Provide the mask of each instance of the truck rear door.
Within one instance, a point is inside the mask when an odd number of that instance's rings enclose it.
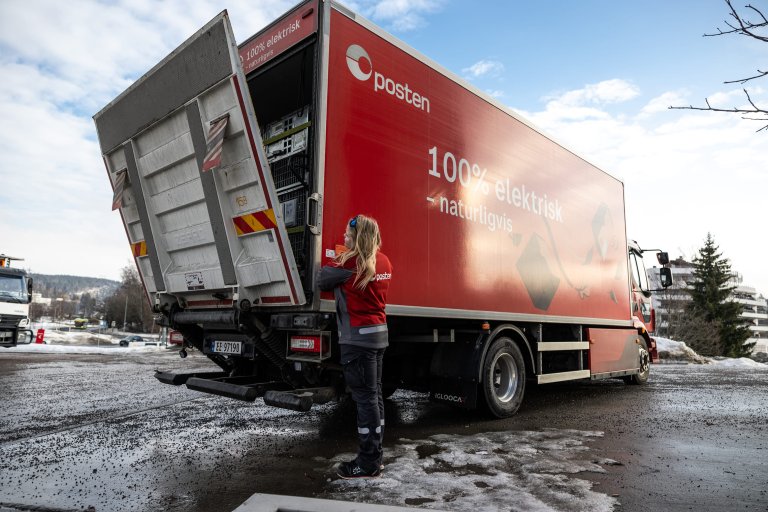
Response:
[[[159,303],[177,301],[188,307],[228,307],[237,301],[247,300],[254,306],[286,306],[306,303],[256,119],[229,19],[225,10],[93,117],[104,159],[115,194],[113,208],[119,208],[148,295]]]

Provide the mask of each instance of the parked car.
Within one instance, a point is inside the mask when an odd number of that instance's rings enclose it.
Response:
[[[155,346],[159,345],[159,341],[156,339],[146,339],[138,335],[130,335],[120,340],[119,344],[121,347],[138,346]]]

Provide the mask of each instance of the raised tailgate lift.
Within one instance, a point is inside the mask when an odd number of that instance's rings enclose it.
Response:
[[[306,300],[273,181],[227,12],[222,12],[101,111],[94,116],[105,165],[115,193],[114,205],[119,209],[145,289],[155,307],[165,311],[180,305],[191,324],[212,316],[237,316],[236,307],[245,304],[263,307],[301,305]],[[338,396],[333,387],[291,390],[282,382],[257,382],[254,377],[229,377],[225,372],[176,374],[157,371],[155,377],[162,382],[247,401],[263,396],[267,404],[298,410],[308,410],[313,403],[323,403]],[[222,118],[227,118],[220,161],[211,166],[212,127]]]
[[[94,117],[105,162],[114,189],[121,171],[128,176],[116,199],[146,290],[157,307],[169,307],[180,300],[191,307],[233,306],[243,299],[260,306],[279,306],[303,304],[305,299],[251,103],[227,12],[222,12]],[[211,170],[204,171],[210,127],[222,117],[227,117],[220,164]]]

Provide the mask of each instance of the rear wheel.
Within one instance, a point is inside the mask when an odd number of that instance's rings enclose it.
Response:
[[[486,354],[483,367],[482,395],[484,399],[486,407],[490,413],[499,418],[509,417],[519,409],[524,395],[526,378],[525,368],[522,355],[518,346],[509,338],[500,338],[493,342]]]
[[[647,346],[643,339],[638,343],[639,373],[625,377],[624,380],[627,384],[638,385],[644,384],[648,381],[650,370],[650,355],[648,351]]]

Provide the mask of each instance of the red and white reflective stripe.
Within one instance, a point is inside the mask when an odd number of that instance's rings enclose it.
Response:
[[[247,214],[233,218],[233,222],[238,236],[259,232],[264,230],[277,228],[275,214],[273,209],[269,209]]]
[[[202,171],[208,171],[219,166],[221,163],[222,150],[225,130],[229,119],[229,114],[226,114],[215,120],[211,121],[207,138],[206,155],[204,159]]]
[[[140,257],[147,256],[147,248],[146,241],[143,240],[132,244],[132,252],[134,257],[136,258]]]
[[[288,296],[266,296],[260,298],[261,302],[265,304],[274,304],[291,303],[291,298]]]
[[[127,173],[127,169],[123,169],[116,172],[112,207],[112,211],[113,211],[123,206],[123,195],[126,183]]]

